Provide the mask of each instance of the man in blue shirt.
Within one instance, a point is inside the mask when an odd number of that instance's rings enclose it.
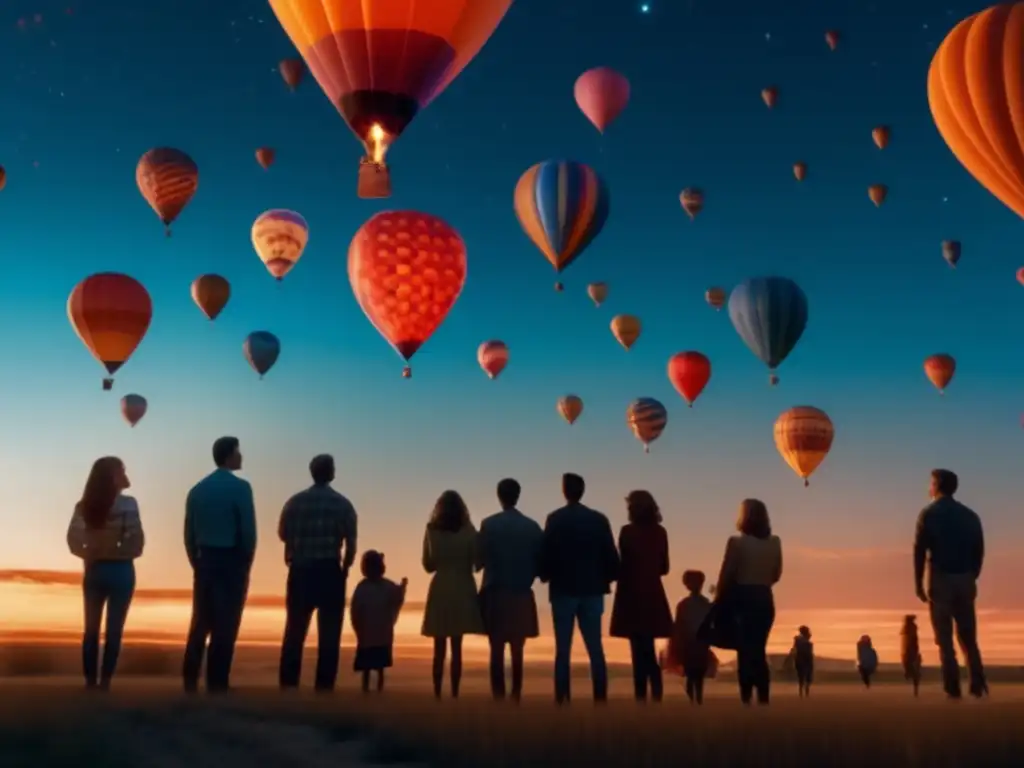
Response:
[[[183,666],[183,678],[186,691],[195,692],[208,640],[209,644],[206,667],[206,685],[209,692],[227,691],[233,655],[248,589],[250,571],[256,547],[256,521],[252,488],[248,482],[233,475],[243,466],[238,438],[222,437],[214,442],[212,453],[216,469],[192,488],[187,497],[184,536],[186,552],[193,570],[193,607]]]

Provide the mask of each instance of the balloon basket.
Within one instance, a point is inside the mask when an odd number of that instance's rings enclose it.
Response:
[[[411,378],[412,372],[411,367],[407,366],[403,368],[402,377],[407,379]]]
[[[112,390],[113,382],[113,378],[104,378],[103,381],[102,387],[104,391],[108,391]]]
[[[804,488],[809,487],[809,479],[805,478],[803,482]]]
[[[557,292],[563,292],[564,290],[564,285],[560,282],[556,282],[554,285],[554,290]]]
[[[360,160],[358,176],[357,194],[360,199],[376,199],[387,198],[391,196],[391,190],[390,175],[388,167],[385,163],[377,163],[370,159],[365,157]]]

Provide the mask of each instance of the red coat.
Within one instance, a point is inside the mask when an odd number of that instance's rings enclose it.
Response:
[[[661,578],[669,572],[669,557],[667,533],[661,525],[641,525],[627,524],[620,530],[619,541],[621,567],[614,598],[609,635],[616,637],[640,636],[658,638],[670,637],[673,626],[671,611]]]

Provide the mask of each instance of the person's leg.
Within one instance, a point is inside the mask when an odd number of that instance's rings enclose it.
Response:
[[[629,641],[634,689],[634,696],[637,701],[642,701],[646,700],[647,687],[646,660],[644,656],[643,643],[643,639],[639,637],[631,636]]]
[[[524,668],[524,659],[525,639],[517,639],[509,643],[511,670],[511,695],[513,700],[517,702],[521,700]]]
[[[183,661],[182,673],[184,686],[187,692],[196,690],[208,639],[211,631],[209,582],[210,578],[207,565],[200,561],[193,572],[192,610]]]
[[[447,638],[443,637],[434,637],[434,644],[432,670],[432,678],[434,694],[436,699],[440,699],[442,694],[442,687],[445,661],[447,650]]]
[[[953,641],[953,612],[950,604],[941,593],[937,594],[933,590],[929,603],[929,610],[935,641],[938,647],[942,671],[944,689],[947,695],[956,698],[960,697],[961,693],[959,674],[959,668]]]
[[[600,702],[607,701],[607,665],[603,648],[602,635],[602,618],[604,610],[604,595],[581,598],[578,603],[577,618],[581,634],[590,662],[591,675],[594,700]]]
[[[462,657],[463,637],[460,635],[451,637],[451,657],[449,670],[450,676],[451,694],[453,698],[458,698],[460,690],[462,671]]]
[[[384,687],[385,677],[385,671],[384,667],[377,670],[377,691],[382,692]]]
[[[973,583],[959,585],[958,593],[952,605],[957,639],[964,656],[969,675],[969,688],[971,695],[979,697],[987,693],[987,684],[977,636],[977,626],[975,602],[976,589]]]
[[[303,651],[313,610],[313,605],[308,592],[310,579],[302,566],[294,566],[289,569],[286,588],[286,619],[280,654],[279,681],[280,688],[296,688],[300,682]]]
[[[316,569],[322,571],[317,588],[318,659],[316,669],[315,684],[316,690],[327,691],[335,689],[339,664],[342,627],[344,614],[345,588],[344,575],[339,564],[331,562],[326,567]]]
[[[97,683],[97,676],[99,648],[99,637],[106,595],[102,581],[97,571],[97,564],[86,565],[83,580],[84,627],[82,645],[82,660],[84,677],[88,687],[94,687]]]
[[[248,589],[248,566],[241,553],[233,550],[219,553],[216,584],[211,586],[211,636],[207,664],[207,685],[209,690],[222,691],[228,689],[234,650]]]
[[[748,632],[743,631],[739,633],[736,654],[737,677],[741,700],[745,704],[750,704],[754,687],[753,660],[756,656],[756,649],[751,646],[756,646],[756,641],[752,643]]]
[[[370,670],[363,670],[362,675],[362,689],[363,693],[369,693],[370,677]]]
[[[695,685],[695,679],[687,673],[685,680],[685,689],[687,697],[691,703],[694,703],[696,686]]]
[[[698,705],[702,705],[703,702],[704,674],[699,674],[694,683],[695,698]]]
[[[764,590],[760,597],[757,614],[759,620],[758,625],[759,636],[756,650],[755,667],[754,672],[756,676],[754,682],[759,703],[766,704],[770,702],[770,690],[771,672],[766,648],[775,617],[774,601],[770,590]]]
[[[663,680],[661,667],[658,661],[655,643],[655,639],[652,637],[647,639],[646,646],[646,660],[652,700],[656,702],[662,701],[663,695]]]
[[[501,700],[505,698],[505,684],[504,655],[505,643],[495,636],[489,637],[490,656],[489,659],[489,671],[492,696],[495,700]]]
[[[131,561],[108,563],[109,598],[107,603],[105,635],[101,671],[101,686],[108,687],[116,668],[121,648],[124,628],[135,588],[136,580],[134,565]]]
[[[571,597],[559,596],[552,596],[551,601],[552,617],[555,640],[554,681],[556,703],[569,702],[571,693],[571,663],[570,659],[576,613],[577,600]]]

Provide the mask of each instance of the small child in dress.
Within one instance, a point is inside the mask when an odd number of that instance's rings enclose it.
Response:
[[[921,677],[922,661],[915,615],[906,615],[901,630],[901,660],[906,680],[911,681],[915,698],[919,695],[919,688]]]
[[[698,638],[698,631],[711,609],[711,601],[701,593],[705,582],[705,575],[702,571],[686,570],[682,577],[683,584],[689,592],[688,596],[680,601],[677,606],[671,644],[670,654],[681,664],[685,679],[686,692],[690,702],[698,705],[702,704],[704,680],[708,674],[711,655],[710,645]]]
[[[871,638],[867,635],[863,635],[859,640],[857,644],[857,668],[861,678],[866,688],[870,688],[872,675],[877,671],[878,663],[878,658],[877,653],[873,647]]]
[[[357,647],[353,667],[355,671],[362,672],[362,689],[364,693],[369,691],[371,670],[377,673],[377,690],[382,691],[384,684],[384,669],[393,666],[392,651],[394,639],[394,627],[404,601],[408,580],[404,578],[397,584],[383,577],[386,570],[383,553],[372,550],[364,552],[361,561],[361,571],[364,577],[357,586],[353,594],[351,604],[351,620],[357,639]]]
[[[791,654],[797,676],[800,697],[809,696],[810,686],[813,680],[814,655],[810,629],[806,625],[798,627],[798,633],[795,637]]]

